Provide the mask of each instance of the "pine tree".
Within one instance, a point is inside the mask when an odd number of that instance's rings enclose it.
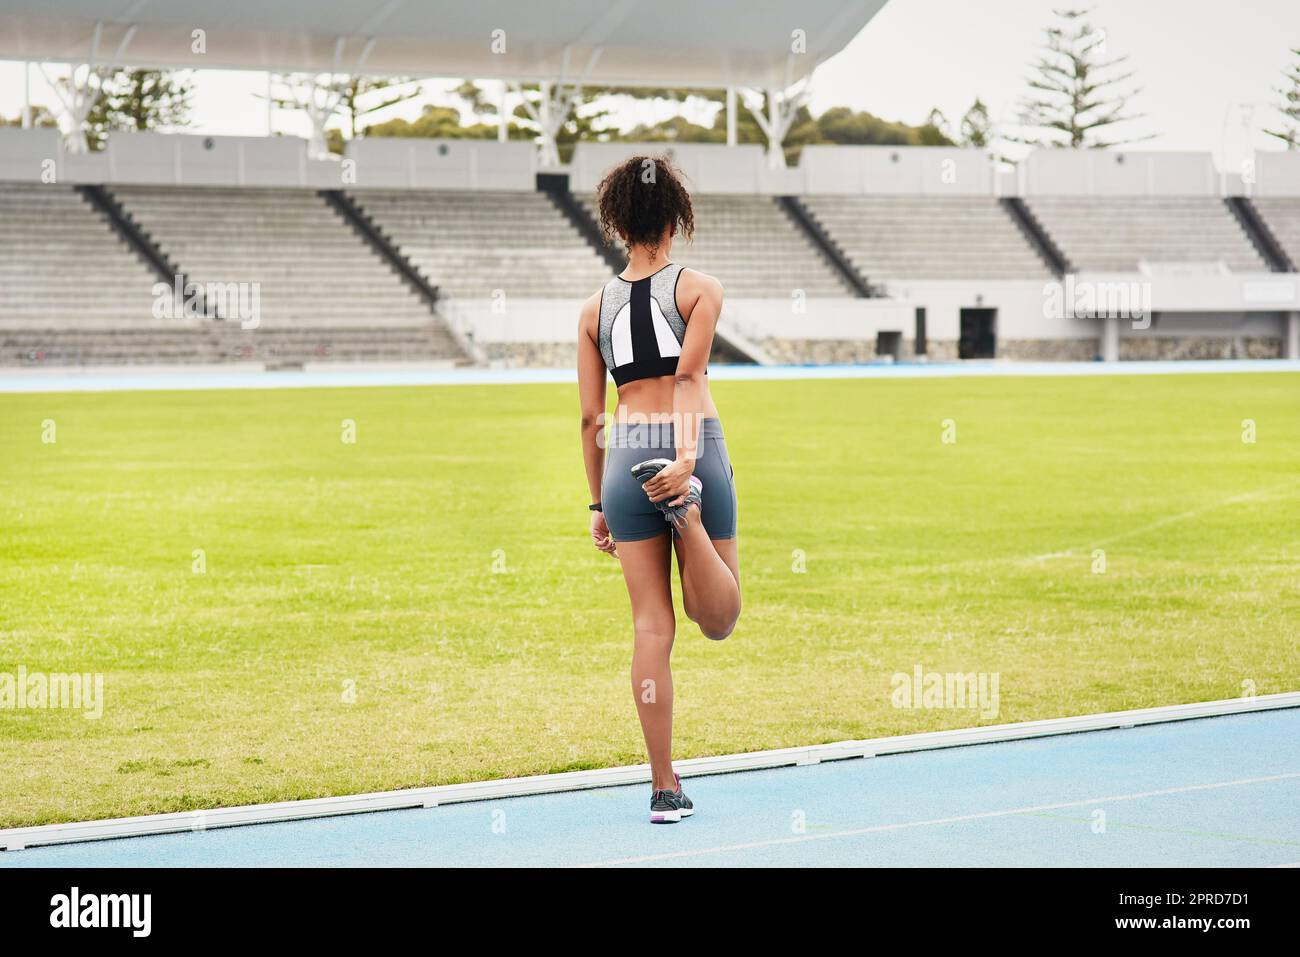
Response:
[[[1142,114],[1126,114],[1129,100],[1140,90],[1126,87],[1134,75],[1132,71],[1114,75],[1109,72],[1127,61],[1127,56],[1104,60],[1106,35],[1085,19],[1090,10],[1054,10],[1059,22],[1046,28],[1046,41],[1043,54],[1032,66],[1036,73],[1028,80],[1033,92],[1022,104],[1020,123],[1024,127],[1043,131],[1041,135],[1015,138],[1017,142],[1050,147],[1102,148],[1148,139],[1152,136],[1113,140],[1101,139],[1098,132],[1114,125],[1141,118]]]
[[[991,148],[994,138],[993,126],[987,107],[978,96],[960,121],[959,142],[964,147],[987,149]]]
[[[162,70],[118,69],[102,78],[100,93],[86,121],[88,140],[93,150],[102,148],[105,135],[111,131],[140,131],[173,129],[188,126],[193,97],[193,86],[188,73]]]
[[[1300,148],[1300,59],[1284,75],[1290,86],[1276,88],[1276,92],[1283,97],[1282,105],[1277,108],[1286,118],[1283,127],[1276,130],[1266,129],[1266,133],[1281,140],[1287,144],[1288,149]],[[1290,51],[1300,58],[1300,48]]]

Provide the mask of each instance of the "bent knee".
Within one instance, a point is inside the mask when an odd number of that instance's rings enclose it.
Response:
[[[726,638],[733,632],[737,622],[737,617],[732,617],[728,619],[716,619],[697,622],[702,633],[711,640],[722,640]]]

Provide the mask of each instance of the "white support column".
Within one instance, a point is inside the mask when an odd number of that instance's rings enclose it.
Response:
[[[361,74],[377,42],[374,36],[367,37],[359,54],[347,64],[344,63],[344,52],[348,42],[360,38],[339,36],[336,39],[332,66],[330,72],[312,74],[305,79],[306,91],[302,91],[303,81],[300,76],[283,75],[283,79],[290,89],[294,104],[307,115],[312,129],[308,151],[309,159],[328,159],[335,158],[328,148],[327,125],[338,110],[346,93],[349,74]],[[268,104],[270,101],[270,75],[268,75]]]
[[[25,60],[23,64],[24,84],[24,94],[21,126],[26,129],[32,128],[33,120],[31,104],[31,90],[30,63]]]
[[[44,64],[39,64],[43,75],[63,107],[59,121],[70,152],[88,152],[89,148],[86,133],[86,122],[101,93],[103,81],[112,75],[114,66],[125,62],[125,54],[137,31],[137,27],[134,23],[127,27],[115,51],[106,64],[101,62],[99,49],[103,34],[103,22],[96,22],[91,39],[89,58],[84,64],[86,72],[82,80],[77,80],[77,71],[82,64],[69,64],[70,68],[66,91],[45,72]]]
[[[1104,317],[1103,321],[1101,340],[1101,356],[1104,361],[1111,362],[1118,361],[1119,355],[1119,319],[1115,317]]]
[[[48,85],[59,101],[62,108],[58,117],[59,127],[65,138],[69,152],[84,153],[89,150],[85,127],[86,120],[100,93],[99,85],[92,81],[101,77],[92,64],[71,64],[68,78],[65,82],[51,78],[42,64],[41,69]],[[76,74],[83,65],[87,71],[80,81]]]
[[[1285,320],[1285,348],[1284,357],[1290,359],[1300,359],[1300,312],[1289,312]]]
[[[323,88],[317,76],[312,76],[308,89],[308,101],[306,105],[306,111],[311,127],[308,156],[317,159],[326,157],[329,153],[326,127],[334,112],[335,104],[331,102],[330,93],[333,79],[332,75]]]
[[[733,147],[737,145],[737,95],[735,86],[729,86],[726,91],[726,144]]]
[[[779,95],[777,90],[770,87],[767,91],[768,109],[768,132],[769,138],[767,154],[769,168],[780,169],[786,166],[782,145],[785,129],[782,123],[782,114]]]
[[[554,114],[552,98],[553,88],[550,81],[543,81],[540,85],[541,97],[539,107],[540,147],[540,163],[543,168],[559,166],[558,147],[556,141],[559,126],[563,121],[562,117],[557,120]]]
[[[580,84],[569,85],[562,82],[541,81],[540,86],[540,99],[536,108],[521,91],[522,105],[539,130],[538,143],[540,167],[544,169],[560,166],[557,142],[557,137],[582,89]]]
[[[308,150],[308,158],[317,159],[330,158],[326,127],[336,112],[342,100],[346,78],[340,79],[337,72],[326,74],[313,74],[305,78],[300,75],[283,74],[280,78],[289,91],[286,101],[291,100],[294,106],[306,115],[311,127]],[[271,123],[271,74],[268,74],[268,108],[267,121],[269,130]]]
[[[570,48],[564,50],[559,76],[554,82],[544,80],[540,84],[540,101],[536,110],[518,86],[523,107],[532,121],[539,126],[538,146],[540,167],[544,169],[558,167],[560,163],[557,141],[558,135],[582,93],[584,85],[590,77],[595,65],[603,53],[603,47],[597,46],[591,50],[586,65],[575,79],[570,69]]]
[[[746,106],[768,139],[767,160],[770,169],[786,169],[786,162],[782,144],[799,110],[807,99],[810,91],[806,83],[800,88],[788,88],[784,90],[769,88],[766,92],[768,109],[764,111],[762,102],[753,102],[749,97],[745,98]]]

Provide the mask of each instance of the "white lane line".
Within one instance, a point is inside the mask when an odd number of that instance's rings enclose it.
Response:
[[[140,366],[128,375],[115,367],[6,368],[0,371],[0,393],[21,393],[292,388],[378,387],[396,386],[573,383],[577,372],[571,368],[449,369],[437,363],[357,364],[358,368],[339,368],[350,364],[311,363],[301,371],[268,371],[243,365]],[[1067,377],[1266,373],[1300,373],[1300,361],[1283,359],[1252,360],[1236,359],[1097,363],[1087,362],[995,362],[991,364],[950,363],[852,366],[716,366],[717,380],[748,381],[763,380],[916,379],[985,377]]]
[[[1232,496],[1199,508],[1163,518],[1131,530],[1099,540],[1089,545],[1063,551],[1048,553],[1032,557],[1028,561],[1039,562],[1057,558],[1068,557],[1122,540],[1138,536],[1167,525],[1195,518],[1214,510],[1267,496],[1279,491],[1296,487],[1298,483],[1292,480],[1278,485]]]
[[[957,823],[1037,812],[1140,799],[1300,778],[1300,771],[1282,774],[1187,786],[1112,796],[986,812],[943,818],[883,825],[819,834],[813,834],[643,856],[609,860],[574,866],[583,867],[598,867],[634,864],[801,843],[908,829]]]

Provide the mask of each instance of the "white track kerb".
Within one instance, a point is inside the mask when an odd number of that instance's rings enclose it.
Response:
[[[432,807],[447,804],[644,783],[650,780],[649,765],[644,765],[543,775],[366,794],[0,830],[0,850],[15,851],[30,847],[134,836],[153,835],[324,817],[364,812]],[[1300,691],[1271,695],[889,737],[691,759],[674,763],[682,777],[756,770],[1109,729],[1252,712],[1300,707]]]

